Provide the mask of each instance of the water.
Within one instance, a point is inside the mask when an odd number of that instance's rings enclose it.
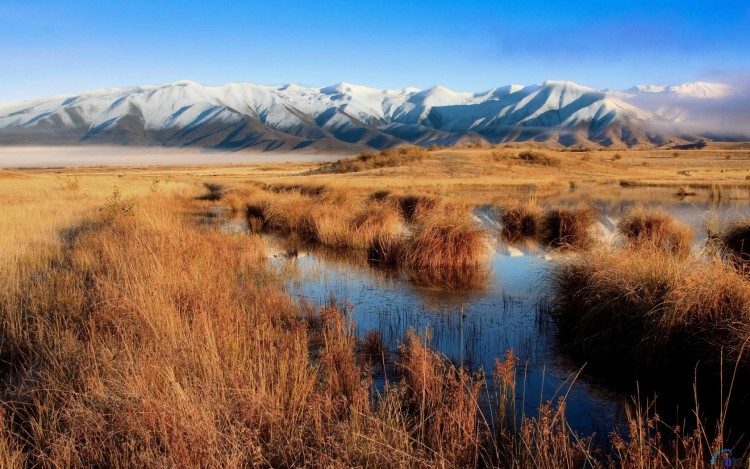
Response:
[[[486,372],[491,393],[491,372],[497,358],[501,359],[509,348],[519,357],[517,410],[527,416],[535,416],[540,403],[566,395],[568,421],[575,431],[584,434],[599,432],[600,438],[623,421],[622,403],[629,398],[582,372],[582,364],[570,361],[555,342],[555,326],[542,310],[550,295],[545,277],[553,266],[554,254],[538,246],[508,246],[498,240],[491,258],[484,286],[473,291],[450,291],[419,286],[406,273],[379,269],[368,265],[364,252],[339,252],[297,243],[290,251],[289,241],[270,235],[265,235],[271,255],[269,265],[283,272],[288,292],[294,298],[320,308],[335,298],[340,305],[347,301],[359,338],[374,330],[380,331],[391,360],[396,359],[396,352],[408,329],[431,332],[430,347],[457,364]],[[750,215],[748,199],[712,201],[706,189],[690,199],[674,198],[674,189],[644,188],[623,188],[618,186],[605,189],[567,191],[553,196],[555,201],[583,201],[595,204],[601,213],[598,231],[603,240],[612,243],[614,226],[627,208],[637,202],[656,202],[678,219],[692,226],[696,232],[695,250],[700,250],[707,235],[702,223],[710,210],[721,220],[731,220]],[[221,213],[212,213],[212,219],[222,230],[236,232],[245,229],[243,222],[224,219]],[[476,209],[477,221],[492,226],[491,210],[481,206]],[[389,365],[375,370],[375,384],[380,388],[388,377]]]
[[[576,431],[591,431],[598,428],[611,428],[620,418],[616,395],[586,380],[574,380],[580,370],[557,351],[554,342],[554,327],[545,316],[539,313],[539,303],[547,294],[544,279],[550,264],[545,258],[528,255],[514,257],[496,252],[492,257],[487,287],[479,291],[459,292],[418,287],[402,275],[388,275],[367,265],[363,253],[360,259],[344,260],[326,256],[325,250],[299,247],[297,257],[279,256],[272,258],[271,264],[293,277],[286,285],[292,297],[320,306],[325,305],[332,297],[351,304],[351,317],[356,323],[357,336],[363,337],[371,330],[381,331],[386,349],[394,352],[410,327],[419,332],[429,329],[431,333],[430,347],[455,363],[486,372],[490,381],[495,359],[500,358],[510,349],[520,358],[518,406],[528,416],[536,416],[539,404],[549,400],[553,401],[567,393],[568,416]],[[377,384],[385,378],[380,374],[375,376]],[[269,239],[273,246],[279,240]]]

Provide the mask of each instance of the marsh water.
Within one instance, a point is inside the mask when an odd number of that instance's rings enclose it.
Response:
[[[630,397],[621,390],[613,389],[587,374],[583,363],[575,363],[565,355],[556,340],[556,327],[545,310],[552,300],[547,279],[558,255],[538,245],[508,245],[496,236],[486,274],[480,286],[464,291],[423,286],[406,272],[386,270],[369,265],[364,252],[340,252],[294,242],[274,235],[264,235],[268,246],[270,265],[283,274],[288,292],[294,299],[317,308],[334,300],[340,305],[346,305],[359,337],[378,330],[387,349],[384,366],[374,366],[374,386],[380,389],[394,369],[388,365],[396,360],[398,347],[409,328],[422,333],[429,330],[431,348],[453,362],[487,374],[491,394],[491,373],[496,359],[501,359],[510,348],[519,359],[517,401],[518,415],[536,416],[540,403],[566,396],[568,422],[576,432],[605,434],[623,422],[623,403]],[[618,217],[635,202],[657,203],[678,219],[694,227],[696,231],[695,249],[699,251],[706,236],[704,220],[711,215],[723,221],[748,216],[750,197],[716,200],[709,197],[707,192],[688,199],[677,199],[672,189],[615,188],[606,193],[594,191],[565,191],[555,196],[554,201],[586,201],[598,207],[600,214],[597,230],[604,241],[610,241]],[[490,206],[475,207],[476,222],[486,224],[494,234],[499,232]],[[242,221],[221,221],[224,229],[230,231],[244,230]]]

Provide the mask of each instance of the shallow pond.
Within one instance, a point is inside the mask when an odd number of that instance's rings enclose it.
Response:
[[[491,386],[491,373],[496,358],[501,358],[511,348],[519,358],[517,408],[528,416],[536,416],[539,403],[566,395],[568,420],[574,430],[581,433],[599,431],[601,436],[622,422],[623,410],[620,406],[628,398],[581,372],[581,364],[575,364],[566,357],[555,342],[555,326],[544,312],[545,302],[550,301],[546,277],[553,265],[555,256],[538,246],[509,246],[498,240],[490,261],[485,286],[475,291],[449,291],[418,286],[405,273],[369,267],[364,253],[345,253],[299,244],[290,249],[289,241],[267,234],[271,266],[283,272],[289,294],[294,298],[319,307],[335,298],[338,303],[348,302],[358,336],[363,337],[371,330],[379,330],[392,359],[410,326],[418,332],[431,331],[430,346],[455,363],[486,372]],[[585,191],[566,192],[557,196],[555,200],[592,202],[601,213],[598,229],[601,237],[610,239],[617,220],[634,201],[656,202],[680,220],[696,229],[696,250],[700,248],[707,235],[702,223],[710,210],[721,220],[734,219],[749,215],[747,199],[713,202],[705,191],[692,199],[678,200],[669,190],[614,187],[604,198]],[[475,208],[476,220],[491,227],[495,223],[490,207]],[[375,386],[381,387],[389,372],[389,366],[376,367]],[[221,221],[223,229],[233,231],[244,230],[242,222]]]

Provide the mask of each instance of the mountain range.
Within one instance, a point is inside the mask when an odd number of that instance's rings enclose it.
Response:
[[[683,104],[731,99],[733,88],[726,84],[698,82],[675,86],[638,86],[622,91],[597,90],[570,82],[552,81],[527,86],[509,85],[478,93],[455,92],[446,88],[382,90],[345,83],[319,88],[294,85],[274,86],[240,83],[210,88],[187,80],[163,85],[94,91],[0,106],[0,145],[41,145],[102,144],[208,148],[224,150],[246,149],[317,152],[380,149],[399,144],[442,145],[512,142],[531,142],[567,147],[644,147],[682,144],[716,137],[715,132],[692,127],[689,132],[680,129],[679,123],[690,120],[696,106]]]

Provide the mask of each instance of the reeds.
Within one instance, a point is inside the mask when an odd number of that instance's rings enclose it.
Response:
[[[404,400],[410,409],[410,413],[417,416],[420,422],[417,438],[430,448],[439,451],[443,459],[451,466],[468,467],[477,463],[483,438],[478,409],[479,398],[484,382],[482,375],[469,375],[465,370],[453,368],[427,347],[429,336],[420,336],[410,330],[400,351],[401,355],[400,367],[403,378],[402,385],[405,390]]]
[[[628,245],[634,248],[652,248],[676,255],[684,256],[690,253],[694,232],[690,227],[677,221],[670,215],[659,208],[637,205],[630,208],[618,223],[617,230],[626,238]]]
[[[1,349],[4,379],[0,395],[0,466],[9,467],[546,467],[604,466],[591,457],[587,439],[573,436],[565,421],[565,404],[542,404],[538,417],[520,419],[520,425],[497,425],[481,411],[486,379],[453,365],[429,349],[429,338],[410,332],[400,348],[399,379],[386,385],[382,395],[371,392],[369,375],[355,344],[353,324],[342,309],[333,304],[321,309],[318,327],[305,318],[305,308],[295,306],[264,267],[263,243],[257,238],[201,229],[182,217],[192,200],[151,196],[134,200],[131,212],[105,217],[101,214],[81,226],[70,243],[43,262],[31,255],[17,259],[35,267],[16,270],[19,289],[5,283],[0,298]],[[501,415],[515,415],[515,359],[507,358],[496,374],[506,397]],[[366,349],[383,351],[375,338]]]

